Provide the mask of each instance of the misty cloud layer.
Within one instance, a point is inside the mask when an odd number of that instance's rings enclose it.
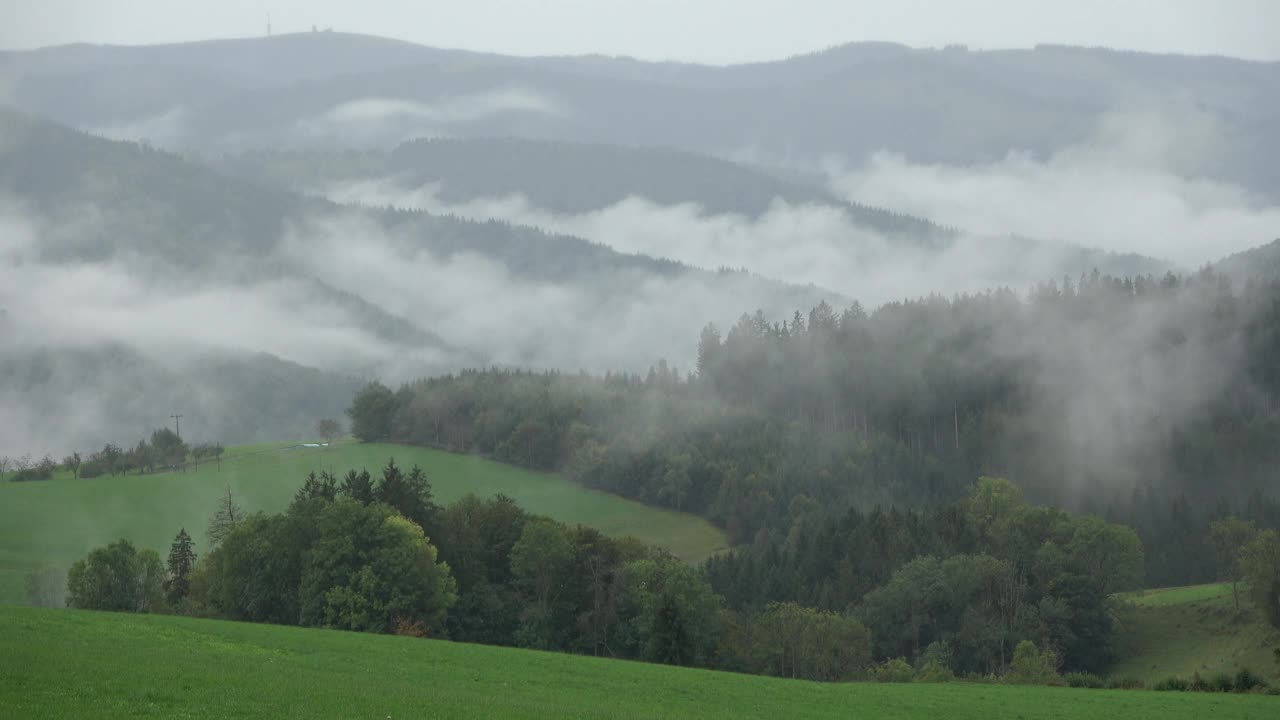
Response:
[[[388,145],[419,137],[443,137],[456,133],[455,126],[478,122],[505,115],[566,116],[569,110],[546,93],[523,87],[507,87],[439,97],[430,102],[415,101],[398,98],[364,98],[339,104],[318,115],[296,122],[295,131],[311,142],[336,142],[347,145],[370,146]]]
[[[571,115],[571,109],[549,94],[529,87],[511,86],[454,94],[445,94],[428,101],[391,97],[366,97],[338,103],[322,111],[260,134],[236,132],[208,135],[208,129],[200,125],[200,108],[176,106],[161,112],[126,122],[84,128],[89,132],[114,140],[145,141],[155,146],[172,150],[215,147],[234,150],[243,147],[277,146],[282,147],[389,147],[413,138],[448,137],[458,134],[460,129],[491,121],[525,118],[565,118]]]
[[[498,261],[470,252],[441,258],[423,249],[413,236],[389,232],[358,211],[319,215],[292,224],[270,258],[230,260],[223,267],[200,276],[126,254],[100,262],[70,262],[44,256],[42,248],[74,239],[76,225],[34,215],[8,201],[0,218],[0,327],[6,339],[0,363],[29,363],[33,351],[73,358],[114,348],[146,358],[161,373],[178,373],[201,358],[266,353],[302,365],[394,382],[486,364],[552,369],[642,372],[662,358],[686,371],[692,368],[698,332],[709,320],[726,327],[742,313],[760,307],[779,317],[817,302],[818,292],[799,297],[752,275],[690,272],[665,277],[637,271],[614,271],[560,284],[523,277]],[[0,441],[0,455],[33,450],[63,452],[88,442],[99,443],[110,416],[126,414],[118,390],[138,384],[124,372],[82,375],[70,359],[56,384],[68,395],[52,398],[11,387],[4,389],[1,422],[7,429]],[[444,338],[445,347],[421,347],[394,342],[370,333],[347,309],[315,290],[310,277],[357,296]],[[141,389],[128,402],[146,404],[149,392]],[[280,269],[281,273],[253,272],[259,264]],[[74,413],[79,420],[58,423],[64,413]],[[236,408],[224,407],[225,418],[235,418]]]
[[[472,252],[438,257],[408,238],[386,233],[356,214],[341,217],[316,219],[294,230],[282,245],[284,254],[326,283],[361,296],[440,335],[448,344],[467,348],[496,364],[575,371],[643,370],[663,358],[687,370],[692,367],[698,331],[710,320],[726,325],[742,313],[764,305],[775,314],[800,308],[777,296],[776,286],[748,274],[687,273],[667,277],[631,271],[607,271],[560,285],[519,276],[504,265]]]
[[[580,214],[558,214],[535,207],[522,195],[449,203],[441,200],[438,184],[408,188],[393,178],[337,184],[323,192],[337,202],[410,208],[480,220],[499,220],[588,239],[622,252],[668,258],[702,268],[744,268],[756,274],[795,284],[812,283],[873,307],[882,303],[934,293],[978,292],[1004,286],[1023,288],[1044,280],[1059,278],[1077,255],[1077,249],[1056,242],[1032,246],[1005,236],[962,236],[943,250],[925,247],[908,239],[888,237],[856,222],[838,205],[792,204],[777,199],[758,219],[735,214],[709,214],[693,203],[664,206],[636,196],[599,210]]]
[[[1189,269],[1280,237],[1280,208],[1238,186],[1206,178],[1201,174],[1211,161],[1225,130],[1205,115],[1191,111],[1176,116],[1173,111],[1111,112],[1085,141],[1063,148],[1044,160],[1016,150],[999,162],[966,166],[917,164],[899,154],[879,153],[863,166],[849,170],[833,169],[832,185],[841,195],[862,202],[922,216],[979,233],[1012,233],[1165,258]]]

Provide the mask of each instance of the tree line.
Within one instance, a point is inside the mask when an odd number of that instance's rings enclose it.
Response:
[[[310,474],[281,514],[245,513],[230,493],[220,502],[207,529],[208,550],[200,557],[185,527],[178,532],[166,558],[122,540],[92,551],[63,575],[40,570],[27,579],[32,602],[50,604],[59,601],[58,582],[72,607],[135,612],[172,612],[214,618],[410,635],[821,680],[942,681],[963,677],[1021,682],[1061,682],[1105,671],[1112,647],[1117,592],[1134,588],[1141,577],[1142,547],[1130,528],[1027,503],[1009,482],[985,477],[959,502],[926,513],[856,513],[789,538],[787,557],[768,557],[774,546],[739,549],[695,567],[631,538],[609,538],[597,530],[527,513],[508,497],[466,497],[445,507],[435,503],[427,476],[417,466],[406,472],[391,461],[376,478],[366,471]],[[1280,624],[1280,534],[1234,519],[1215,524],[1214,537],[1272,623]]]
[[[1234,284],[1208,269],[1191,276],[1117,278],[1095,274],[1043,285],[1024,297],[1008,291],[889,304],[869,313],[856,303],[840,313],[823,304],[783,322],[770,322],[760,313],[743,316],[726,334],[709,325],[698,340],[697,368],[685,374],[661,361],[646,375],[541,373],[512,370],[472,370],[390,388],[374,382],[357,394],[351,409],[353,435],[362,440],[387,440],[483,454],[522,466],[563,472],[574,481],[659,505],[702,515],[726,530],[735,544],[786,538],[807,498],[833,518],[878,507],[927,509],[959,499],[976,476],[1013,477],[1030,500],[1107,518],[1136,528],[1147,549],[1146,581],[1160,586],[1209,582],[1222,573],[1208,542],[1211,521],[1237,514],[1263,527],[1280,527],[1280,508],[1270,482],[1280,449],[1272,440],[1280,428],[1280,284]]]
[[[28,454],[17,458],[0,457],[0,477],[11,472],[10,480],[15,482],[52,480],[57,470],[63,469],[75,479],[88,479],[106,476],[126,475],[133,472],[141,474],[178,469],[185,470],[189,462],[197,470],[201,461],[209,460],[220,463],[225,450],[221,443],[188,444],[174,431],[167,428],[159,428],[152,432],[150,438],[142,438],[134,446],[122,447],[112,443],[105,444],[102,449],[83,456],[79,451],[71,452],[59,463],[48,455],[33,463]]]

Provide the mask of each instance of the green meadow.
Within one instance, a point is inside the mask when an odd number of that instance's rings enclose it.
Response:
[[[15,718],[379,718],[886,718],[1098,720],[1269,719],[1280,713],[1280,699],[1268,696],[1104,690],[968,684],[825,684],[440,641],[173,617],[0,607],[0,717]]]
[[[697,562],[727,547],[726,535],[706,521],[693,515],[663,510],[570,483],[555,474],[534,472],[474,457],[409,446],[344,443],[328,448],[308,448],[293,444],[248,446],[230,448],[220,463],[203,463],[195,471],[74,480],[64,472],[51,481],[24,483],[0,482],[0,604],[24,604],[24,575],[43,564],[64,569],[92,548],[122,537],[163,554],[180,527],[185,527],[195,539],[200,552],[209,518],[227,488],[247,510],[278,511],[285,507],[309,471],[331,470],[339,475],[352,468],[368,468],[374,475],[392,457],[405,469],[417,463],[429,476],[437,501],[444,504],[470,493],[486,497],[504,492],[527,510],[573,524],[591,525],[611,535],[630,535],[667,548],[686,560]]]
[[[1212,584],[1154,590],[1127,596],[1131,606],[1120,613],[1119,643],[1120,658],[1113,670],[1114,675],[1139,678],[1150,684],[1171,676],[1187,678],[1198,672],[1206,678],[1221,673],[1233,674],[1246,667],[1275,685],[1280,685],[1280,632],[1265,623],[1246,597],[1241,585],[1240,609],[1236,609],[1230,584]]]

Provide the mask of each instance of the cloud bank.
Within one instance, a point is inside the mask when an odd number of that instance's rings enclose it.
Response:
[[[1240,186],[1203,177],[1202,172],[1214,162],[1224,129],[1202,113],[1146,110],[1107,113],[1090,136],[1043,159],[1016,150],[997,162],[967,166],[918,164],[896,153],[880,152],[863,165],[846,171],[837,163],[829,167],[833,188],[843,197],[924,217],[981,234],[1010,233],[1166,258],[1188,269],[1280,237],[1280,208]]]

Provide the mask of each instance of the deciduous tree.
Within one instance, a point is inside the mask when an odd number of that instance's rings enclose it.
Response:
[[[157,554],[151,550],[138,551],[128,540],[121,540],[91,551],[87,557],[73,564],[67,576],[68,604],[74,608],[134,612],[148,612],[161,610],[164,606],[163,584],[164,568]]]

